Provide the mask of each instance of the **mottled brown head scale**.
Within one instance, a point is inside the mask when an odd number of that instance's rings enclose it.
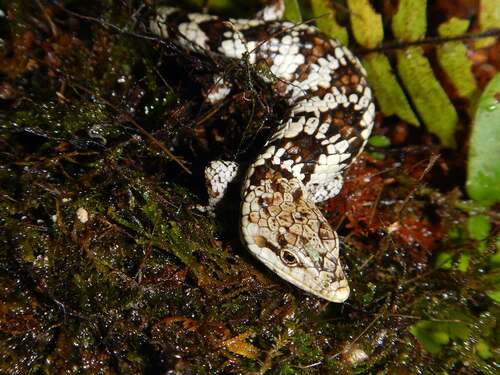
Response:
[[[338,238],[316,206],[308,199],[307,194],[301,182],[296,179],[277,178],[273,180],[269,179],[261,180],[261,184],[250,189],[249,193],[245,195],[242,207],[242,232],[244,241],[255,256],[281,277],[300,288],[327,300],[334,302],[344,302],[349,295],[349,288],[339,260],[339,247]]]

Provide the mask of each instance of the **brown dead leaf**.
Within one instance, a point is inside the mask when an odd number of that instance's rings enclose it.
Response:
[[[188,331],[196,331],[199,327],[199,326],[198,322],[192,319],[186,317],[180,316],[173,316],[171,317],[167,317],[163,318],[161,322],[166,325],[168,326],[173,324],[174,323],[178,322],[182,323],[183,328]]]
[[[223,346],[228,350],[233,353],[243,356],[250,359],[256,359],[259,354],[259,349],[246,341],[246,339],[250,338],[254,336],[254,332],[249,330],[239,335],[229,339],[223,342]]]

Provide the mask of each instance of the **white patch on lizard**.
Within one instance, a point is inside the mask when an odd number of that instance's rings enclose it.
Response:
[[[207,209],[209,211],[213,210],[223,197],[227,189],[229,184],[233,181],[237,174],[238,166],[236,162],[216,160],[209,163],[209,164],[205,169],[205,177],[209,198],[209,203]]]
[[[200,47],[205,49],[208,48],[208,36],[204,33],[196,22],[186,22],[180,24],[178,28],[180,33],[189,41]],[[183,40],[181,40],[181,43],[185,44]]]
[[[230,93],[232,87],[231,83],[226,81],[222,75],[214,75],[214,83],[208,91],[206,96],[209,103],[214,104],[218,103],[225,99]]]

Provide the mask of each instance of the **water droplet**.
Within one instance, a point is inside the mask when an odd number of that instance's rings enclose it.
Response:
[[[95,125],[91,127],[88,131],[88,135],[92,138],[99,141],[102,145],[106,145],[107,141],[107,140],[104,135],[106,130],[102,124],[95,124]]]

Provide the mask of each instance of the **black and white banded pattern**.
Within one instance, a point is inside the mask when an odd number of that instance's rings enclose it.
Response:
[[[150,22],[151,31],[165,38],[173,38],[187,48],[210,51],[236,59],[246,58],[250,63],[266,66],[276,79],[270,79],[268,74],[261,76],[291,105],[288,117],[276,125],[276,129],[247,171],[242,188],[241,229],[243,240],[253,254],[281,277],[302,289],[330,301],[343,302],[349,295],[349,288],[339,260],[339,245],[337,236],[315,204],[326,200],[338,194],[343,184],[343,173],[365,146],[373,126],[375,110],[371,91],[367,84],[365,71],[356,57],[345,47],[327,37],[312,26],[280,21],[284,8],[281,0],[276,0],[259,13],[259,18],[250,20],[233,19],[225,20],[208,14],[189,14],[170,7],[157,8],[157,17]],[[206,173],[212,207],[220,200],[229,182],[235,177],[238,166],[232,162],[213,161],[207,168]],[[214,78],[214,86],[207,96],[208,101],[215,102],[224,98],[232,89],[222,76]]]

